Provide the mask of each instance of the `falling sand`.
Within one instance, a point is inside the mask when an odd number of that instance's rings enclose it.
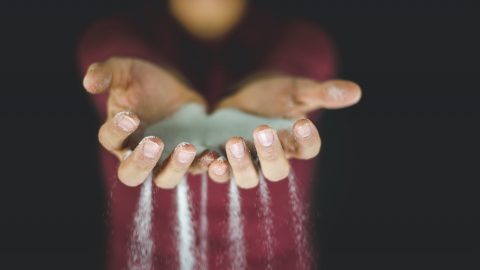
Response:
[[[193,224],[191,210],[191,202],[189,194],[189,190],[188,185],[187,178],[185,175],[177,187],[177,195],[176,193],[177,201],[177,247],[179,259],[179,270],[190,270],[194,268],[195,264],[194,241],[194,237]]]
[[[207,213],[208,191],[208,178],[206,173],[203,172],[201,182],[201,190],[200,213],[200,226],[199,230],[200,238],[199,266],[200,270],[208,270],[208,220]]]
[[[179,262],[179,269],[183,270],[200,269],[208,269],[208,220],[207,216],[208,192],[208,176],[204,174],[201,181],[200,219],[199,226],[199,259],[197,265],[195,254],[195,236],[192,217],[192,208],[187,177],[183,178],[176,189],[177,219],[177,247]],[[154,242],[152,236],[152,216],[153,212],[152,195],[152,175],[149,175],[141,188],[138,205],[134,218],[134,225],[130,249],[130,256],[128,265],[130,270],[151,270],[153,266],[152,260],[154,249]],[[240,193],[236,183],[233,178],[229,183],[228,224],[228,230],[230,265],[231,269],[240,270],[247,268],[244,233],[244,229]],[[297,269],[307,269],[311,266],[312,258],[305,228],[307,217],[298,189],[294,173],[290,172],[288,180],[289,197],[293,222],[295,245],[297,256]],[[260,212],[262,220],[262,229],[265,235],[265,251],[267,264],[266,269],[274,269],[274,237],[273,214],[271,210],[271,196],[265,179],[260,172],[260,184],[259,188],[261,205]]]
[[[307,238],[307,234],[305,227],[307,218],[306,213],[300,198],[295,176],[292,170],[288,177],[288,182],[290,202],[292,214],[295,237],[295,241],[297,256],[297,269],[309,269],[311,265],[311,256],[310,247]]]
[[[130,256],[128,265],[130,270],[152,270],[152,256],[154,248],[154,243],[152,237],[152,212],[153,208],[152,201],[152,175],[150,174],[142,186],[138,206],[134,218],[134,227],[131,241],[130,252]]]
[[[246,268],[246,257],[245,244],[243,222],[241,208],[241,203],[239,191],[234,179],[231,179],[229,189],[229,225],[228,230],[230,243],[229,252],[231,263],[231,269],[241,270]]]
[[[263,229],[265,236],[265,248],[267,264],[266,269],[268,270],[273,269],[274,245],[274,241],[272,236],[273,232],[273,220],[271,209],[271,202],[270,193],[265,179],[262,173],[259,171],[260,180],[259,184],[261,207],[261,214]]]

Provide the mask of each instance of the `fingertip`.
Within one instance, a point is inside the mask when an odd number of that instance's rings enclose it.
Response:
[[[254,142],[257,152],[270,153],[274,151],[275,149],[275,142],[277,141],[276,137],[277,137],[276,131],[274,129],[267,125],[260,125],[254,130],[253,134]]]
[[[192,144],[184,142],[178,144],[174,151],[175,153],[175,157],[176,161],[182,165],[182,167],[185,166],[190,165],[193,161],[195,157],[196,153],[196,147]]]
[[[167,189],[172,189],[176,187],[180,182],[187,172],[190,165],[193,161],[196,153],[196,149],[194,145],[189,143],[180,143],[175,149],[172,154],[166,162],[160,167],[154,180],[155,185],[160,188]]]
[[[347,93],[347,97],[349,100],[351,105],[358,103],[360,100],[362,95],[362,91],[360,86],[356,83],[351,81],[341,81],[343,85],[342,87],[343,87],[348,94]]]
[[[246,155],[247,150],[245,140],[241,137],[232,137],[227,141],[226,146],[227,152],[227,156],[230,160],[230,158],[234,158],[237,160],[243,160]]]
[[[258,126],[254,129],[253,134],[255,135],[257,133],[267,129],[272,129],[269,125],[263,124]]]
[[[213,161],[208,168],[208,173],[210,178],[215,182],[220,183],[224,183],[228,182],[230,173],[229,166],[227,161],[224,157],[220,157]]]
[[[189,151],[190,152],[195,152],[196,154],[196,149],[195,145],[192,144],[187,142],[183,142],[179,143],[176,147],[176,149],[181,150]]]
[[[160,157],[162,153],[164,148],[164,144],[162,140],[160,138],[153,136],[148,136],[142,139],[142,140],[137,147],[142,147],[142,154],[145,159],[150,160],[158,160]]]
[[[297,158],[304,159],[310,159],[318,155],[320,151],[321,147],[321,139],[317,129],[313,123],[308,119],[301,119],[294,123],[293,132],[295,140],[298,145],[295,150],[299,152]]]
[[[219,156],[217,152],[212,150],[205,150],[195,158],[190,167],[189,172],[194,175],[197,175],[203,173],[207,171],[211,163],[215,161]]]
[[[308,119],[307,118],[303,118],[296,121],[293,126],[294,133],[296,137],[301,139],[304,140],[310,138],[313,132],[312,127],[314,126],[312,122]]]
[[[362,91],[361,87],[357,84],[352,82],[352,84],[355,84],[352,87],[352,99],[353,103],[351,104],[355,104],[357,103],[361,100],[362,96]]]
[[[267,172],[263,171],[264,177],[266,179],[271,182],[278,182],[283,180],[287,178],[290,171],[290,166],[288,163],[287,165],[282,167],[277,171]]]
[[[286,155],[285,150],[281,144],[277,133],[272,127],[265,126],[258,127],[254,136],[256,150],[259,161],[260,162],[261,170],[266,179],[275,182],[279,181],[285,178],[288,173],[290,169],[290,165],[287,159]]]
[[[244,139],[240,137],[233,137],[227,141],[226,147],[227,157],[231,167],[233,176],[234,176],[237,186],[244,189],[248,189],[256,187],[258,185],[259,179],[254,165]]]
[[[244,139],[243,138],[238,136],[234,136],[227,140],[226,146],[228,147],[229,146],[235,143],[243,143],[244,141]]]
[[[112,73],[105,67],[98,63],[94,63],[89,67],[85,76],[83,80],[83,85],[87,92],[94,94],[100,93],[108,90],[112,80]]]
[[[134,187],[143,183],[158,161],[163,151],[163,142],[157,137],[149,136],[151,137],[146,137],[142,140],[128,157],[121,161],[117,174],[120,181],[127,186]]]
[[[344,80],[336,80],[329,82],[327,82],[324,89],[325,93],[326,108],[341,108],[351,106],[359,102],[362,94],[361,89],[359,85],[353,82]]]
[[[137,130],[140,124],[139,118],[134,114],[130,112],[119,112],[112,118],[108,120],[101,126],[97,134],[98,140],[102,146],[106,149],[110,151],[117,151],[125,148],[125,144],[129,136]]]
[[[123,112],[119,112],[113,117],[113,121],[116,127],[124,132],[128,133],[129,134],[135,131],[138,127],[140,123],[140,119],[137,115],[130,111],[121,111]]]
[[[219,155],[216,151],[210,150],[204,150],[200,156],[200,161],[199,159],[200,165],[205,168],[206,168],[219,157]]]
[[[119,181],[126,186],[131,187],[136,187],[142,184],[145,181],[130,181],[130,180],[125,178],[119,171],[117,175]]]

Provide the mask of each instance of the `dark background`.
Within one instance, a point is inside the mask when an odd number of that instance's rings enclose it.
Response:
[[[475,1],[344,0],[256,1],[282,15],[306,17],[323,25],[335,39],[341,56],[341,77],[357,81],[364,89],[363,101],[355,108],[327,113],[321,126],[323,142],[321,170],[316,184],[313,219],[315,243],[321,248],[321,269],[480,269],[480,198],[478,194],[480,138],[478,127],[480,118],[479,59],[479,9]],[[91,21],[120,10],[129,10],[147,1],[51,0],[47,1],[19,0],[0,2],[0,62],[0,115],[2,151],[0,177],[0,269],[98,269],[103,267],[106,231],[104,192],[98,168],[96,135],[99,122],[81,86],[81,79],[74,65],[73,50],[80,34]]]

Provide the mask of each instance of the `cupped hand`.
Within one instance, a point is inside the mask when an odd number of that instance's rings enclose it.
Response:
[[[139,141],[143,132],[143,128],[172,114],[186,103],[199,103],[205,105],[204,99],[169,71],[156,65],[139,59],[115,57],[101,63],[95,63],[90,66],[84,78],[84,86],[89,93],[96,94],[108,92],[107,111],[107,120],[101,127],[98,134],[100,143],[109,151],[118,157],[121,162],[118,171],[118,177],[125,184],[129,186],[136,186],[142,183],[153,170],[153,180],[158,186],[166,188],[174,187],[189,169],[196,155],[196,150],[193,145],[187,143],[178,145],[161,168],[157,164],[164,147],[162,140],[157,137],[146,137]]]
[[[219,159],[210,165],[209,174],[212,179],[218,182],[226,182],[229,178],[228,171],[232,170],[235,180],[240,187],[247,188],[255,187],[259,181],[258,173],[249,150],[255,153],[259,160],[263,175],[269,180],[278,181],[286,178],[290,172],[289,158],[304,159],[311,159],[319,154],[321,142],[318,130],[311,121],[305,118],[308,113],[322,108],[329,109],[343,108],[353,105],[361,99],[361,90],[359,86],[352,82],[340,80],[334,80],[322,82],[301,78],[285,76],[275,76],[254,81],[247,84],[234,94],[219,103],[218,108],[235,108],[249,113],[266,117],[297,119],[291,130],[282,130],[277,132],[268,126],[259,126],[253,133],[254,143],[253,147],[248,147],[247,143],[243,138],[237,137],[231,138],[225,146],[228,159],[228,163]]]

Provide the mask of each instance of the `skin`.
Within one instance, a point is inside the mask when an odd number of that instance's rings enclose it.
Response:
[[[195,147],[187,142],[177,146],[173,153],[163,153],[164,146],[161,138],[153,137],[142,138],[144,128],[171,115],[186,103],[198,103],[206,107],[206,102],[196,91],[185,84],[173,72],[152,63],[135,58],[113,57],[104,62],[91,64],[83,80],[84,88],[91,94],[108,92],[107,111],[107,119],[99,129],[98,138],[102,146],[117,157],[120,161],[118,176],[121,182],[128,186],[138,186],[145,180],[149,173],[153,173],[154,183],[161,188],[174,188],[186,173],[196,174],[206,172],[213,181],[220,183],[226,183],[233,175],[238,186],[242,188],[252,188],[258,185],[259,180],[258,173],[253,161],[252,152],[256,154],[265,178],[272,181],[279,181],[287,177],[290,169],[288,158],[310,159],[319,154],[321,142],[319,133],[311,121],[305,118],[308,113],[320,109],[334,109],[347,107],[359,102],[361,95],[360,87],[353,82],[338,80],[322,82],[280,74],[257,78],[246,83],[234,94],[221,101],[216,108],[234,108],[253,114],[268,117],[278,117],[298,119],[291,130],[276,131],[265,125],[260,126],[253,131],[254,145],[248,145],[243,138],[235,137],[228,140],[225,144],[226,159],[211,151],[206,151],[197,156]],[[244,11],[246,0],[170,0],[172,14],[194,35],[204,39],[215,39],[224,35],[236,25]],[[161,165],[156,164],[162,155],[168,155],[168,159]]]
[[[321,142],[318,130],[311,121],[305,118],[308,113],[322,108],[329,109],[348,107],[358,102],[361,97],[361,91],[359,86],[349,81],[335,80],[324,82],[318,82],[307,79],[282,75],[252,81],[243,87],[232,96],[225,99],[219,104],[218,108],[233,107],[253,114],[270,117],[281,117],[298,119],[291,130],[282,130],[277,132],[266,125],[259,126],[253,132],[254,148],[260,163],[262,172],[267,180],[276,181],[285,179],[288,175],[290,167],[287,160],[291,158],[308,160],[317,156],[320,150]],[[242,158],[235,158],[232,152],[232,145],[241,141],[245,144],[242,138],[232,138],[226,144],[228,160],[238,185],[243,188],[251,188],[258,185],[257,171],[252,161],[252,157],[247,151]]]
[[[243,0],[173,0],[169,1],[169,10],[173,15],[189,33],[200,39],[207,40],[214,40],[223,36],[231,30],[240,20],[245,12],[247,4],[247,1]]]
[[[118,157],[121,162],[118,171],[118,177],[125,184],[129,186],[136,186],[142,183],[148,174],[153,170],[155,183],[160,187],[169,188],[174,187],[179,181],[182,175],[190,169],[196,151],[193,145],[189,144],[179,145],[169,159],[166,165],[160,168],[156,165],[162,154],[164,144],[160,138],[150,137],[140,140],[144,127],[161,120],[176,111],[182,104],[194,102],[205,105],[204,99],[194,91],[184,84],[170,72],[160,67],[145,61],[137,59],[114,57],[102,63],[94,63],[89,68],[83,82],[85,88],[89,93],[96,94],[108,92],[109,96],[107,103],[107,120],[100,128],[98,135],[99,141],[107,150]],[[164,179],[171,176],[171,182]],[[133,153],[126,157],[132,148]],[[184,158],[191,155],[191,160]]]
[[[147,137],[140,140],[138,134],[142,134],[143,127],[169,116],[184,104],[194,102],[205,105],[205,101],[196,92],[185,85],[171,73],[156,65],[142,60],[129,58],[111,58],[105,62],[92,64],[84,78],[84,86],[89,93],[96,94],[107,91],[109,95],[107,106],[108,114],[106,122],[100,127],[98,138],[103,147],[119,158],[120,162],[118,173],[119,180],[129,186],[136,186],[141,184],[149,173],[153,171],[155,184],[162,188],[173,188],[178,184],[182,176],[188,172],[196,174],[208,171],[210,178],[219,183],[225,183],[233,175],[238,185],[243,188],[251,188],[257,186],[259,180],[250,149],[256,152],[261,165],[261,169],[266,178],[272,181],[279,181],[286,177],[290,168],[287,158],[312,159],[319,153],[321,141],[317,129],[310,120],[303,118],[307,113],[322,108],[340,108],[352,105],[359,101],[361,94],[360,88],[352,82],[336,80],[323,82],[291,77],[285,75],[254,80],[240,88],[236,93],[219,103],[218,108],[232,107],[254,114],[271,117],[284,117],[299,118],[291,130],[276,131],[265,125],[260,126],[253,131],[254,143],[251,149],[247,145],[243,138],[235,137],[226,142],[225,149],[228,160],[218,158],[218,154],[210,151],[204,152],[195,158],[196,151],[194,146],[188,143],[179,145],[173,153],[163,153],[163,143],[160,137]],[[162,155],[169,155],[168,160],[160,167],[156,164]],[[261,106],[267,101],[270,106]],[[130,149],[134,150],[129,156]]]

